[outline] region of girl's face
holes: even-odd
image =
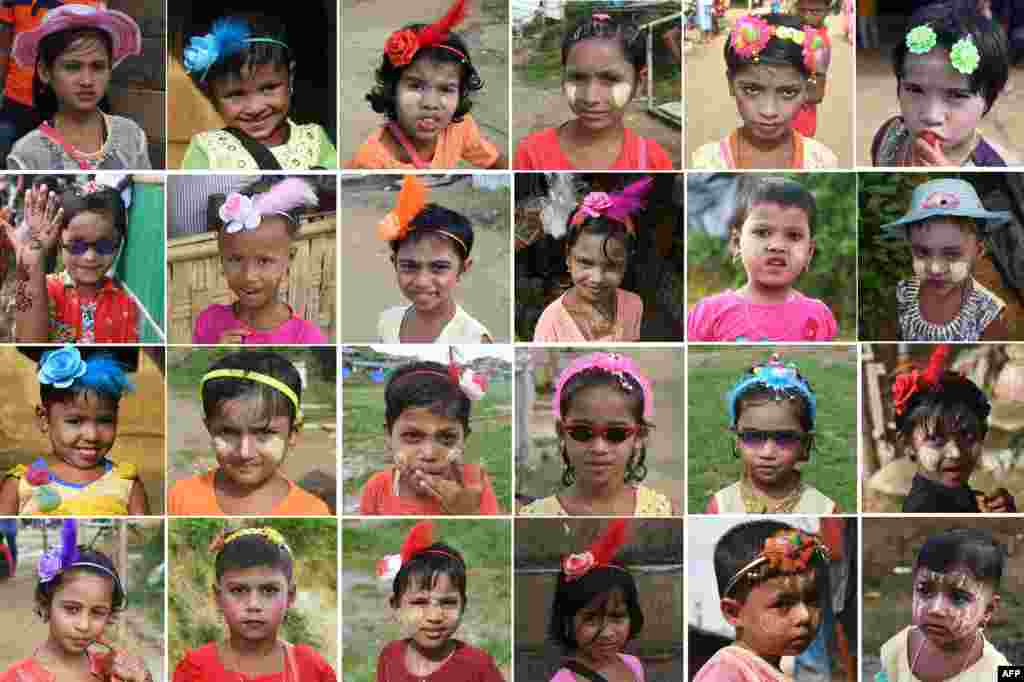
[[[396,110],[399,126],[413,141],[423,144],[433,144],[442,131],[450,125],[460,100],[460,88],[463,66],[454,62],[440,62],[424,56],[414,60],[402,73],[396,87]]]
[[[295,588],[279,568],[263,565],[225,571],[215,586],[216,601],[232,636],[251,642],[273,640],[277,638],[278,632],[289,607],[293,604],[295,597]]]
[[[290,108],[290,71],[286,65],[269,63],[249,66],[240,74],[231,73],[214,80],[211,84],[213,99],[227,126],[237,128],[266,146],[283,145],[288,130],[287,119]]]
[[[625,109],[644,78],[643,69],[638,73],[626,57],[618,41],[601,38],[589,38],[578,42],[569,49],[563,68],[563,88],[570,108],[577,118],[577,122],[585,128],[594,132],[621,125]]]
[[[625,245],[621,240],[584,232],[579,237],[570,251],[566,260],[576,293],[582,300],[592,303],[606,301],[610,299],[621,284],[627,267],[627,253]]]
[[[621,588],[615,588],[611,592],[597,595],[577,612],[573,620],[574,635],[578,646],[577,652],[594,662],[603,662],[615,660],[629,638],[631,627],[631,620],[628,606]]]
[[[298,432],[290,429],[289,416],[267,416],[265,402],[257,395],[223,401],[219,406],[218,414],[205,422],[210,435],[218,463],[222,471],[237,485],[248,488],[257,488],[273,476],[280,466],[288,451],[297,442]]]
[[[736,628],[737,641],[764,657],[795,656],[805,650],[813,640],[820,624],[821,609],[814,568],[803,573],[777,576],[760,582],[752,587],[747,597],[742,603],[733,599],[724,599],[722,607],[726,620]]]
[[[730,94],[735,98],[739,114],[748,132],[756,139],[766,144],[782,141],[791,129],[793,119],[807,99],[807,83],[802,73],[792,65],[751,64],[740,68],[729,81]]]
[[[946,434],[922,424],[916,427],[912,434],[912,446],[922,474],[927,478],[949,487],[959,487],[967,485],[980,457],[982,448],[982,440],[974,430],[960,429],[956,433]]]
[[[938,572],[925,567],[919,567],[914,571],[912,611],[912,622],[933,645],[943,650],[958,651],[974,645],[979,628],[987,625],[1000,599],[991,586],[979,580],[964,566],[954,566],[947,572]]]
[[[900,109],[913,140],[923,131],[931,131],[940,138],[942,148],[947,150],[955,148],[970,141],[985,111],[985,99],[980,95],[971,91],[969,77],[956,71],[950,61],[950,51],[937,47],[922,55],[907,53],[903,66],[903,77],[899,80],[898,93]]]
[[[403,295],[421,312],[432,312],[452,304],[455,287],[472,265],[472,259],[462,260],[452,240],[441,235],[431,235],[414,240],[408,240],[400,246],[394,257],[398,285]]]
[[[940,294],[947,294],[962,286],[974,270],[975,263],[984,253],[984,245],[973,232],[946,218],[938,217],[910,228],[909,235],[914,272],[924,286]]]
[[[801,17],[804,24],[817,28],[823,26],[825,18],[828,14],[830,2],[827,0],[798,0],[796,4],[796,14]]]
[[[806,446],[806,433],[798,418],[795,400],[763,400],[744,404],[736,425],[736,446],[750,480],[759,487],[768,489],[787,485],[794,473],[796,464],[807,459]]]
[[[636,448],[642,445],[646,436],[634,416],[634,400],[617,387],[597,385],[577,390],[571,399],[568,408],[557,425],[558,433],[565,446],[568,459],[575,469],[577,482],[588,488],[601,488],[621,484],[624,480],[627,463]]]
[[[759,203],[752,206],[738,236],[737,245],[749,282],[765,289],[788,289],[806,269],[814,253],[815,244],[810,235],[810,228],[807,213],[801,208],[770,203]]]
[[[403,469],[420,471],[430,475],[452,479],[452,465],[460,461],[465,444],[465,434],[462,423],[456,419],[436,414],[428,407],[409,407],[402,411],[393,424],[389,437],[389,443],[396,465]]]
[[[106,250],[109,246],[118,244],[121,236],[116,233],[111,216],[103,212],[83,211],[74,216],[62,232],[61,237],[64,263],[69,275],[76,284],[87,286],[98,286],[113,263],[117,250],[102,255],[98,249]]]
[[[291,240],[286,219],[279,216],[263,216],[260,226],[253,230],[243,230],[230,234],[222,230],[219,235],[219,248],[222,265],[228,285],[238,298],[239,306],[246,310],[258,310],[276,303],[281,282],[287,273],[289,264]]]
[[[398,601],[395,615],[401,626],[404,635],[412,638],[418,649],[429,651],[442,648],[455,633],[460,624],[464,606],[460,592],[447,573],[438,573],[430,583],[424,581],[417,585],[410,582]]]
[[[79,570],[72,570],[62,576],[60,585],[54,592],[48,613],[49,621],[50,640],[69,654],[83,654],[87,647],[101,637],[113,614],[113,586],[110,578]]]
[[[40,80],[52,88],[56,96],[60,110],[71,112],[91,112],[96,110],[99,102],[105,95],[111,75],[111,58],[105,43],[98,36],[86,34],[74,40],[50,65],[40,62],[38,68]]]
[[[36,409],[40,431],[49,437],[54,455],[68,465],[78,469],[93,469],[108,455],[116,439],[117,431],[118,404],[110,398],[90,391],[74,393],[74,399],[66,402],[51,402]]]

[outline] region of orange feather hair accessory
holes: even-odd
[[[428,188],[417,176],[407,175],[403,180],[402,187],[398,195],[396,205],[378,225],[378,235],[381,239],[389,242],[404,239],[410,230],[409,224],[422,210],[426,204]]]

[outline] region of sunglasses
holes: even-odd
[[[108,256],[115,253],[119,245],[119,240],[114,239],[104,238],[93,242],[77,239],[62,244],[63,248],[67,250],[74,256],[80,256],[85,254],[89,249],[93,249],[97,255],[104,256]]]
[[[736,432],[737,437],[744,446],[754,448],[762,448],[770,439],[779,447],[785,449],[792,449],[804,444],[811,434],[805,432],[790,430],[744,430]]]
[[[618,444],[637,434],[640,430],[640,426],[632,425],[607,425],[601,426],[588,423],[564,422],[563,429],[570,438],[576,442],[587,443],[598,437],[602,437],[610,443]]]

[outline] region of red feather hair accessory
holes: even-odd
[[[626,519],[614,519],[605,530],[594,542],[587,551],[577,554],[570,554],[562,560],[562,571],[567,581],[571,581],[581,578],[595,568],[606,566],[613,566],[612,560],[626,540]]]
[[[420,49],[431,47],[441,47],[459,56],[462,61],[467,61],[466,55],[454,48],[440,44],[448,37],[451,30],[463,21],[466,17],[468,0],[456,0],[445,15],[439,20],[421,29],[417,32],[410,29],[400,29],[391,34],[385,44],[385,54],[393,66],[397,67],[409,64]]]
[[[898,375],[892,387],[894,409],[897,416],[903,414],[912,396],[920,392],[927,392],[940,386],[946,372],[946,364],[951,353],[951,347],[947,344],[941,344],[934,349],[930,357],[928,365],[924,371],[916,369]]]

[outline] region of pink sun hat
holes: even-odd
[[[106,32],[112,39],[112,68],[117,66],[125,57],[141,54],[141,34],[138,24],[128,15],[120,11],[104,9],[78,4],[64,4],[50,11],[37,28],[15,36],[12,51],[15,60],[24,67],[34,68],[38,55],[39,44],[46,36],[69,29],[94,28]]]

